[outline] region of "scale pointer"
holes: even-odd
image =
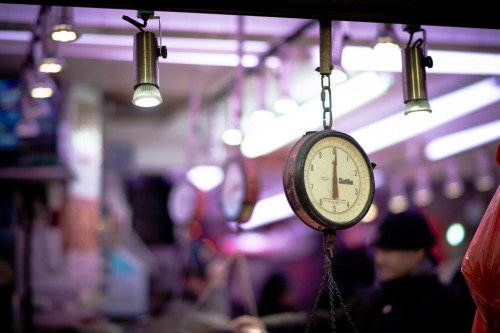
[[[336,148],[334,148],[334,153],[335,159],[333,165],[333,186],[332,193],[333,199],[338,199],[339,197],[338,189],[337,166],[337,157]]]

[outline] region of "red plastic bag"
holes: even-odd
[[[496,333],[500,332],[500,186],[499,186],[484,215],[463,259],[461,269],[469,288],[472,297],[477,308],[472,329],[472,333]]]

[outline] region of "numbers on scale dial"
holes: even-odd
[[[335,219],[347,220],[362,207],[356,207],[356,202],[363,191],[363,183],[367,179],[361,179],[360,174],[360,167],[363,168],[362,157],[358,151],[349,143],[344,140],[337,138],[328,138],[319,141],[312,147],[305,162],[304,180],[309,197],[313,206],[319,211],[326,216],[335,216]],[[367,174],[367,171],[361,170],[363,174]],[[354,210],[351,215],[350,209]]]

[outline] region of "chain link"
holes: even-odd
[[[333,287],[335,283],[333,279],[332,268],[332,264],[331,256],[328,256],[328,254],[325,254],[325,262],[326,262],[325,266],[327,270],[328,277],[329,291],[329,295],[330,315],[330,319],[331,323],[332,331],[334,333],[336,332],[335,311],[334,312],[335,307],[334,300],[334,289]]]
[[[340,303],[342,306],[345,313],[345,315],[350,325],[352,330],[354,333],[358,333],[356,329],[355,325],[348,311],[348,309],[343,299],[336,283],[333,278],[333,273],[331,273],[331,282],[330,282],[334,289],[337,297],[338,298]]]
[[[305,333],[309,332],[311,327],[313,318],[314,318],[323,289],[326,281],[328,281],[328,291],[330,311],[330,317],[332,333],[336,333],[335,306],[335,296],[337,297],[345,313],[345,315],[354,333],[358,333],[346,306],[339,289],[333,277],[332,263],[333,255],[333,246],[336,238],[335,233],[328,233],[328,231],[324,232],[323,245],[325,253],[323,266],[324,272],[313,306],[306,325]]]
[[[332,97],[330,83],[330,74],[321,74],[321,83],[322,89],[321,94],[321,98],[323,109],[323,125],[324,129],[331,129],[332,125]]]

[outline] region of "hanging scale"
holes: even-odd
[[[373,200],[374,190],[373,164],[369,160],[367,155],[357,141],[347,134],[332,130],[332,96],[330,84],[330,75],[333,68],[331,57],[331,20],[320,20],[320,66],[316,69],[321,75],[321,97],[323,109],[323,131],[307,132],[302,138],[297,141],[288,154],[283,168],[283,184],[286,197],[292,209],[299,219],[308,226],[324,233],[325,271],[305,332],[309,330],[325,281],[328,280],[330,300],[332,331],[336,329],[334,313],[334,292],[346,312],[347,318],[354,332],[356,331],[332,275],[331,265],[333,252],[333,247],[336,237],[336,230],[348,228],[360,221],[366,214]]]

